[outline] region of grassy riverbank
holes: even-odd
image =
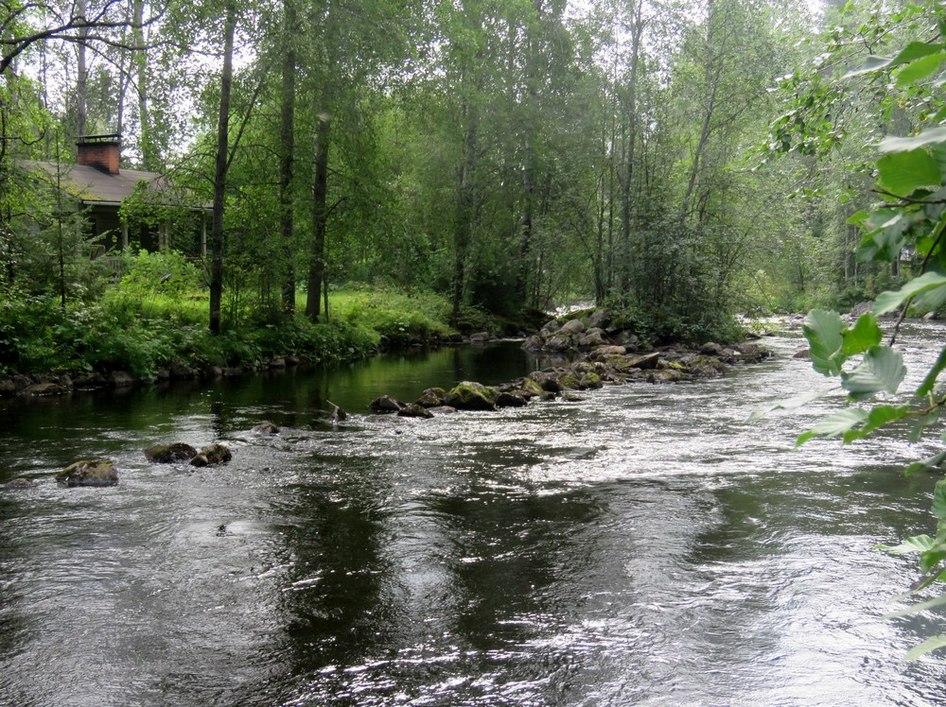
[[[448,322],[449,304],[445,297],[429,292],[405,292],[384,288],[342,289],[329,295],[329,318],[314,324],[299,314],[289,318],[273,312],[262,312],[256,303],[241,302],[238,295],[225,300],[226,331],[216,338],[207,332],[208,300],[194,268],[176,256],[143,254],[132,259],[123,277],[87,298],[68,301],[63,309],[57,297],[9,291],[0,293],[0,374],[81,374],[125,371],[137,378],[161,377],[170,369],[201,371],[222,368],[265,366],[274,359],[290,356],[313,364],[358,358],[379,350],[438,343],[457,338],[459,334]],[[492,329],[490,318],[472,309],[467,319],[475,328]],[[305,300],[300,295],[297,309],[302,312]]]

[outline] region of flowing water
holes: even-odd
[[[901,657],[909,647],[946,627],[941,615],[887,619],[917,574],[912,560],[879,553],[873,546],[931,529],[929,475],[904,479],[897,466],[931,450],[892,438],[849,446],[819,441],[795,451],[793,436],[842,400],[834,393],[800,411],[780,411],[753,422],[749,413],[803,392],[831,387],[803,361],[790,358],[801,341],[791,337],[766,340],[780,355],[773,361],[737,370],[725,379],[673,385],[637,383],[584,394],[579,402],[553,402],[494,413],[460,413],[427,421],[363,415],[367,402],[382,391],[410,399],[425,387],[470,378],[493,384],[538,366],[513,344],[386,357],[320,374],[295,372],[191,388],[79,397],[0,409],[0,482],[22,473],[40,480],[32,491],[0,491],[0,698],[2,704],[631,704],[921,704],[946,703],[946,660],[936,655],[908,665]],[[207,442],[228,439],[235,451],[231,465],[215,468],[147,464],[140,448],[158,441]],[[121,485],[107,489],[60,489],[50,475],[74,458],[108,455],[121,467]],[[913,381],[941,344],[946,328],[912,323],[904,340]],[[328,399],[356,413],[335,429],[315,413]],[[278,437],[255,437],[248,429],[265,418],[285,427]]]

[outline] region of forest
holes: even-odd
[[[946,584],[946,386],[946,5],[929,0],[0,0],[0,588],[0,703],[22,704],[943,704]]]
[[[326,359],[404,339],[430,340],[479,331],[515,333],[527,328],[537,312],[579,300],[621,309],[655,340],[731,339],[738,336],[731,315],[803,311],[815,305],[851,306],[897,283],[905,256],[883,264],[856,258],[858,231],[847,220],[871,199],[863,145],[886,124],[911,120],[897,102],[916,99],[873,88],[872,77],[841,86],[846,68],[903,40],[913,27],[866,3],[826,4],[716,0],[703,4],[663,2],[419,2],[148,3],[143,0],[38,4],[5,1],[0,119],[0,254],[3,294],[0,318],[0,365],[12,371],[117,366],[145,376],[176,358],[240,362],[265,354],[319,352]],[[110,228],[89,227],[94,204],[62,186],[77,158],[76,141],[95,135],[119,135],[121,167],[161,174],[160,185],[142,183],[123,200]],[[819,101],[811,121],[798,116]]]

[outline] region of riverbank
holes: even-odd
[[[380,351],[396,351],[458,343],[472,333],[481,340],[509,332],[511,326],[470,307],[459,330],[448,323],[449,304],[445,297],[429,292],[406,292],[389,289],[347,289],[330,295],[328,319],[313,324],[302,316],[266,320],[230,313],[234,321],[222,335],[212,336],[206,331],[207,305],[204,293],[144,291],[122,282],[94,302],[70,304],[64,308],[49,297],[7,296],[0,303],[0,397],[19,396],[27,398],[63,395],[78,390],[127,387],[143,383],[235,377],[264,370],[327,365],[364,358]]]

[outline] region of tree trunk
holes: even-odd
[[[637,79],[641,39],[643,30],[642,17],[642,4],[640,0],[636,6],[631,41],[631,62],[627,105],[628,137],[622,185],[622,239],[621,298],[627,297],[631,288],[630,267],[631,246],[630,242],[632,213],[631,192],[633,184],[636,136],[636,101]]]
[[[132,36],[134,46],[138,47],[133,53],[133,58],[138,101],[140,150],[144,169],[149,170],[158,169],[159,157],[150,120],[149,101],[148,63],[143,27],[144,4],[145,0],[132,0]]]
[[[223,226],[225,186],[228,163],[230,99],[232,79],[233,48],[236,19],[236,0],[227,0],[224,31],[224,52],[220,91],[214,185],[211,243],[210,318],[209,326],[211,334],[219,334],[221,330],[221,307],[223,284],[223,267],[224,233]]]
[[[79,40],[77,44],[76,104],[76,136],[80,138],[86,135],[87,127],[88,86],[87,82],[88,74],[85,39],[88,35],[88,28],[83,27],[78,30]],[[77,18],[84,20],[87,12],[87,0],[76,0],[75,10]]]
[[[454,238],[455,254],[451,301],[452,305],[451,318],[454,324],[459,321],[461,307],[463,303],[466,272],[466,264],[472,232],[474,203],[473,184],[473,174],[476,162],[477,138],[477,121],[474,109],[467,105],[467,124],[464,141],[463,152],[458,172],[457,207],[454,226]]]
[[[313,322],[318,320],[320,313],[320,300],[326,268],[325,253],[325,242],[328,212],[327,205],[327,185],[331,119],[329,114],[322,112],[317,114],[317,122],[314,157],[312,196],[312,237],[307,287],[306,316]]]
[[[296,14],[294,0],[284,0],[284,34],[285,52],[283,58],[281,95],[279,196],[281,244],[283,252],[285,278],[282,293],[284,311],[291,315],[295,310],[295,293],[296,283],[294,262],[293,211],[292,186],[294,141],[295,83],[296,60],[293,40],[296,27]]]

